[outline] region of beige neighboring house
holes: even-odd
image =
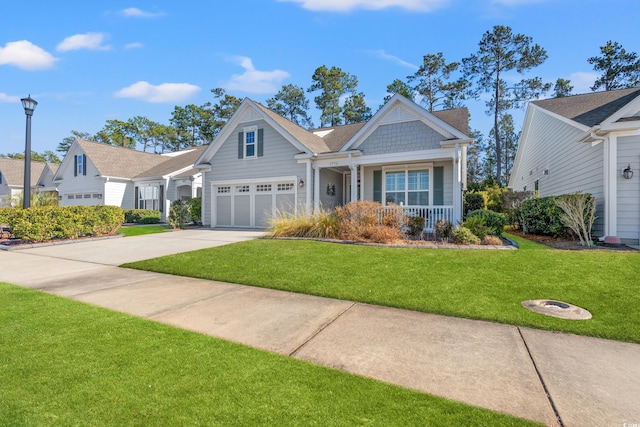
[[[25,163],[23,159],[0,158],[0,207],[13,206],[16,198],[21,197],[24,189],[24,169]],[[57,192],[53,179],[59,165],[44,162],[32,161],[30,170],[31,174],[30,180],[31,184],[31,191],[35,193]]]
[[[192,167],[207,146],[195,147],[172,153],[156,154],[79,139],[77,139],[70,147],[54,178],[60,197],[60,205],[113,205],[128,209],[136,208],[157,210],[161,212],[163,221],[166,221],[170,203],[176,200],[185,200],[200,196],[202,185],[202,173]]]

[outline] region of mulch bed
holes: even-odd
[[[545,236],[540,235],[526,234],[519,230],[509,230],[508,233],[520,237],[557,249],[566,250],[603,250],[630,251],[638,251],[638,250],[622,244],[605,244],[600,242],[596,242],[596,246],[590,247],[581,246],[579,240],[576,240],[568,238]]]

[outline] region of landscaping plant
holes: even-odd
[[[470,229],[464,226],[460,225],[454,229],[452,234],[454,242],[458,244],[468,245],[473,244],[480,244],[481,242],[480,238],[473,233]]]
[[[191,216],[188,205],[184,201],[180,200],[176,200],[171,203],[168,221],[170,226],[174,229],[182,229],[189,221],[190,223]]]
[[[556,205],[564,212],[560,215],[560,219],[564,225],[572,230],[579,238],[581,246],[593,246],[591,235],[592,228],[596,218],[596,199],[589,194],[575,193],[577,194],[564,195],[556,199]]]

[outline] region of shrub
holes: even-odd
[[[464,226],[457,226],[453,231],[453,238],[455,243],[460,244],[480,244],[480,239],[475,235],[469,229]]]
[[[400,206],[393,206],[386,209],[379,203],[371,201],[355,201],[341,207],[336,208],[335,213],[338,219],[339,227],[338,238],[346,240],[363,241],[375,241],[381,243],[383,238],[389,239],[385,242],[390,242],[402,237],[401,229],[407,221]],[[375,228],[383,228],[386,230],[381,230],[375,231]]]
[[[477,210],[469,213],[465,222],[465,225],[473,231],[473,229],[467,225],[467,221],[474,219],[483,224],[488,230],[485,234],[489,234],[497,236],[501,235],[507,222],[507,218],[504,214],[488,210]],[[481,238],[485,237],[479,235],[473,232]]]
[[[486,204],[485,199],[481,193],[477,192],[467,192],[464,196],[464,213],[465,219],[468,213],[473,211],[478,210],[486,209]]]
[[[563,213],[561,214],[560,219],[564,225],[572,230],[579,238],[581,246],[592,246],[591,234],[592,228],[596,218],[596,199],[589,194],[581,194],[577,193],[573,194],[560,196],[556,201],[557,206],[562,209]]]
[[[520,220],[521,216],[521,206],[523,201],[529,199],[533,198],[534,194],[532,191],[512,191],[510,190],[503,194],[503,201],[502,212],[506,214],[507,218],[507,223],[517,227],[517,228],[521,228]]]
[[[121,207],[98,205],[96,206],[47,206],[24,209],[13,208],[6,218],[6,222],[11,229],[15,237],[29,242],[40,242],[55,239],[74,239],[80,237],[110,235],[124,222],[124,215]]]
[[[548,197],[536,198],[523,201],[520,208],[520,220],[523,232],[527,233],[540,235],[559,236],[567,234],[567,229],[560,219],[562,214],[562,209],[558,207],[556,201],[559,196],[550,196]]]
[[[202,202],[202,197],[196,197],[188,200],[186,202],[189,208],[190,217],[194,224],[200,225],[202,222],[201,214]]]
[[[463,226],[472,232],[476,236],[481,240],[486,236],[491,234],[491,229],[487,225],[485,220],[481,218],[477,217],[469,217],[464,221]]]
[[[160,223],[161,218],[161,214],[159,211],[146,209],[129,209],[124,211],[125,219],[125,223],[150,224],[156,224]]]
[[[500,237],[492,235],[486,235],[482,240],[481,244],[486,245],[502,246],[502,240]]]
[[[451,236],[452,238],[453,227],[452,223],[447,220],[442,219],[437,222],[434,227],[435,238],[442,241],[448,240]]]
[[[408,219],[408,231],[411,236],[418,237],[422,237],[424,229],[424,224],[425,222],[423,217],[419,216],[413,216]]]
[[[169,212],[169,216],[168,221],[170,226],[174,229],[180,229],[184,228],[185,224],[190,221],[191,217],[188,205],[184,201],[180,200],[176,200],[171,203]]]
[[[296,237],[319,238],[337,238],[339,222],[335,214],[329,211],[321,210],[311,215],[307,215],[304,213],[293,214],[280,212],[270,219],[268,232],[271,237]]]

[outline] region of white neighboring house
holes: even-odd
[[[355,200],[368,200],[402,205],[408,214],[425,218],[425,228],[430,229],[441,218],[455,223],[462,218],[462,190],[466,180],[466,148],[472,141],[468,136],[468,111],[464,108],[431,113],[401,95],[394,95],[368,122],[311,130],[306,130],[250,99],[245,99],[194,166],[205,172],[203,183],[203,224],[212,227],[240,227],[261,228],[267,226],[269,218],[278,212],[309,213],[322,207],[329,209]]]
[[[21,197],[24,189],[24,171],[25,161],[21,159],[0,158],[0,207],[13,206],[14,202],[17,197]],[[56,192],[56,188],[53,182],[53,177],[57,170],[59,165],[44,162],[32,161],[30,169],[31,177],[30,175],[31,191],[34,193],[41,193]]]
[[[124,209],[151,209],[160,211],[162,220],[166,221],[170,203],[175,200],[186,200],[200,195],[202,184],[202,173],[192,167],[194,163],[207,146],[189,148],[178,152],[159,154],[142,152],[131,149],[77,139],[70,147],[54,178],[60,197],[59,205],[96,205],[100,204],[118,206]]]
[[[597,198],[597,218],[593,235],[600,237],[610,236],[620,238],[623,243],[638,244],[640,239],[640,87],[618,90],[585,94],[530,102],[525,117],[519,146],[509,184],[513,190],[534,190],[541,197],[579,192],[590,193]]]

